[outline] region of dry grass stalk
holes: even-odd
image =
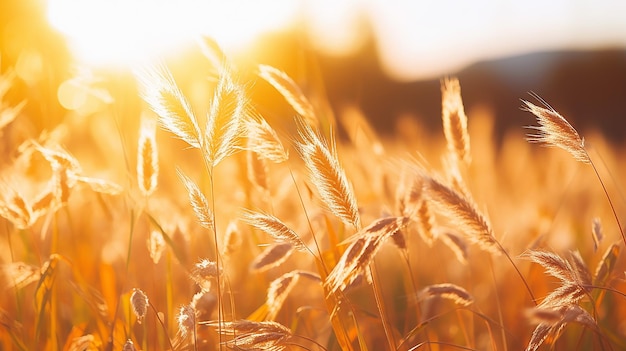
[[[295,82],[285,72],[270,66],[261,64],[258,68],[258,75],[272,85],[286,100],[302,118],[306,121],[308,125],[314,128],[318,126],[319,122],[316,116],[316,114],[312,105]]]
[[[221,332],[226,335],[233,335],[235,338],[228,342],[234,348],[246,350],[260,350],[277,351],[284,350],[287,346],[287,342],[291,340],[293,335],[290,329],[274,321],[267,321],[257,322],[245,320],[239,320],[230,322],[223,322]],[[204,324],[214,327],[219,323],[216,322],[209,322]]]
[[[544,307],[564,306],[575,304],[587,294],[591,289],[591,276],[586,266],[577,252],[570,252],[567,260],[554,253],[541,250],[530,250],[523,256],[536,263],[541,265],[548,274],[560,280],[562,285],[546,297],[539,306]]]
[[[603,234],[601,220],[600,222],[600,218],[596,217],[594,217],[592,223],[592,237],[594,244],[594,252],[596,252],[604,236]]]
[[[546,108],[539,107],[527,101],[522,100],[524,110],[530,112],[535,115],[539,126],[529,126],[527,128],[537,131],[537,134],[527,134],[527,140],[532,143],[538,143],[550,146],[558,147],[569,152],[576,160],[590,165],[591,160],[584,146],[584,141],[566,119],[546,104]]]
[[[595,271],[593,281],[595,285],[602,285],[606,283],[610,276],[617,262],[619,256],[620,250],[620,246],[614,243],[607,249]]]
[[[243,220],[250,225],[268,234],[278,241],[291,244],[294,248],[300,251],[306,251],[307,247],[297,233],[290,228],[279,219],[272,215],[260,212],[246,211],[243,215]]]
[[[142,120],[138,144],[137,163],[137,175],[139,188],[143,196],[148,197],[154,192],[157,186],[159,165],[158,160],[158,154],[156,140],[156,124],[153,119],[143,118]]]
[[[235,152],[240,139],[243,133],[243,119],[247,114],[247,99],[243,87],[234,81],[229,72],[224,71],[220,77],[210,107],[205,132],[205,144],[203,149],[206,159],[210,166],[215,166],[222,160]]]
[[[257,153],[259,157],[277,163],[285,162],[289,156],[278,136],[275,130],[260,116],[254,116],[245,120],[245,124],[248,140],[247,149]]]
[[[373,258],[384,242],[389,237],[406,226],[410,220],[406,217],[387,217],[375,221],[354,235],[353,241],[348,247],[327,277],[324,283],[330,294],[347,288],[358,276],[366,271]]]
[[[487,219],[478,210],[475,204],[468,198],[449,187],[432,178],[426,178],[424,182],[427,196],[440,212],[458,225],[457,229],[467,235],[469,239],[483,249],[496,254],[500,254],[500,247],[494,236],[493,231]]]
[[[177,170],[178,176],[182,181],[187,191],[193,210],[200,225],[206,229],[212,230],[213,226],[213,215],[206,198],[197,185],[188,177],[179,170]]]
[[[467,306],[473,303],[473,299],[471,295],[463,288],[454,284],[448,283],[441,284],[430,285],[422,289],[418,294],[418,299],[422,300],[428,298],[434,297],[436,296],[452,300],[455,303],[463,306]]]
[[[137,323],[141,324],[147,313],[149,302],[147,295],[140,289],[134,288],[130,297],[130,301],[131,307],[137,319]]]
[[[138,78],[142,87],[142,97],[159,117],[160,124],[171,132],[194,148],[199,148],[203,145],[202,134],[198,121],[191,108],[192,107],[176,84],[169,70],[163,66],[148,68],[138,73]]]
[[[320,197],[328,209],[345,223],[354,227],[358,230],[361,226],[359,213],[355,195],[351,185],[348,181],[345,172],[338,161],[335,144],[331,141],[329,148],[313,130],[310,126],[303,123],[299,119],[299,133],[303,141],[298,144],[298,149],[309,172],[310,178],[317,190]]]
[[[251,265],[251,270],[256,271],[265,271],[271,268],[279,266],[287,260],[293,251],[295,247],[290,243],[286,242],[284,243],[280,243],[274,244],[268,247],[260,254],[254,260]]]
[[[69,152],[58,146],[54,149],[36,144],[35,145],[36,150],[40,152],[43,157],[49,162],[53,170],[62,169],[68,170],[73,175],[77,175],[83,172],[82,171],[80,164],[76,158],[69,154]]]
[[[457,78],[451,78],[442,80],[442,116],[444,132],[450,154],[455,155],[457,162],[464,162],[468,165],[471,161],[470,150],[470,141],[467,129],[467,117],[465,114],[461,94],[460,84]]]

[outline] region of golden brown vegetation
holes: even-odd
[[[624,197],[618,181],[626,171],[619,159],[625,151],[606,145],[601,137],[591,134],[585,143],[568,121],[551,108],[523,101],[524,109],[537,116],[539,125],[528,140],[562,148],[572,155],[528,145],[518,131],[509,133],[498,147],[493,140],[493,117],[483,109],[464,110],[458,79],[442,81],[442,134],[426,134],[416,119],[402,119],[397,138],[383,139],[351,108],[337,118],[347,127],[350,141],[335,139],[333,118],[319,111],[288,75],[276,68],[261,64],[251,72],[238,71],[215,46],[201,47],[214,66],[212,79],[203,80],[209,101],[191,101],[165,66],[149,67],[137,74],[146,108],[142,119],[121,120],[115,113],[91,116],[86,121],[71,115],[55,130],[30,135],[15,145],[3,143],[0,177],[0,230],[1,238],[0,350],[213,350],[217,349],[316,350],[489,350],[586,349],[617,350],[626,348],[626,288],[621,251],[626,240],[618,219],[624,212]],[[284,116],[290,135],[271,125],[259,112],[244,77],[254,74],[275,88],[300,117]],[[16,135],[29,117],[20,113],[23,103],[12,106],[0,104],[0,134]],[[12,87],[12,74],[0,76],[0,98]],[[87,141],[73,142],[80,132],[88,133]],[[352,133],[363,131],[367,138],[358,140]]]

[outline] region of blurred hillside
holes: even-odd
[[[626,107],[623,103],[626,93],[626,49],[608,49],[600,51],[564,51],[532,53],[490,61],[478,62],[459,71],[448,72],[459,77],[467,111],[479,105],[490,109],[496,117],[497,130],[531,124],[531,118],[520,110],[520,99],[530,99],[528,92],[535,92],[571,121],[578,129],[598,128],[612,141],[621,142],[625,135]],[[410,115],[438,129],[440,114],[440,89],[438,79],[407,82],[397,82],[386,76],[378,58],[377,44],[371,34],[358,51],[347,56],[329,56],[313,49],[305,33],[301,29],[286,33],[266,35],[249,53],[240,53],[247,63],[255,62],[273,65],[290,74],[308,95],[316,95],[319,102],[326,97],[335,113],[346,105],[357,105],[382,133],[393,133],[397,116]],[[42,4],[38,1],[3,1],[0,6],[1,68],[3,73],[10,67],[17,67],[19,81],[6,99],[16,101],[24,97],[30,102],[25,112],[41,113],[43,108],[50,118],[39,122],[38,128],[48,128],[64,113],[57,100],[56,90],[63,80],[70,78],[76,72],[76,67],[61,36],[53,31],[46,22]],[[289,116],[293,113],[269,86],[260,84],[254,87],[256,96],[264,97],[261,112],[276,116]],[[196,49],[181,54],[175,60],[181,67],[193,65],[207,66]],[[183,83],[198,73],[180,71],[178,75]],[[132,100],[128,95],[124,89],[125,99]],[[111,73],[104,70],[103,77]],[[111,84],[123,84],[118,81]]]

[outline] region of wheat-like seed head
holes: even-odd
[[[595,271],[593,281],[595,285],[602,285],[606,283],[612,272],[617,262],[619,256],[620,250],[620,246],[616,244],[612,244],[606,251],[603,256]]]
[[[468,245],[462,237],[453,233],[449,231],[442,231],[437,237],[441,239],[444,244],[452,251],[459,262],[463,264],[468,264]]]
[[[544,108],[535,105],[527,101],[521,100],[524,105],[523,110],[530,112],[535,115],[539,126],[531,126],[527,128],[537,131],[537,134],[527,134],[527,140],[532,143],[538,143],[550,146],[558,147],[569,152],[578,161],[589,164],[591,161],[584,145],[584,141],[566,119],[550,107]]]
[[[261,157],[255,152],[249,150],[246,151],[247,175],[248,180],[257,188],[263,193],[266,194],[269,192],[268,179],[268,167],[267,160]]]
[[[268,307],[268,313],[267,320],[274,320],[277,314],[291,291],[297,283],[299,279],[299,275],[294,271],[292,271],[283,275],[271,282],[271,283],[267,291],[266,303]]]
[[[213,215],[207,199],[196,184],[188,177],[179,170],[177,170],[178,175],[187,190],[191,205],[198,221],[202,227],[208,230],[213,230]]]
[[[604,236],[603,234],[601,220],[600,222],[600,218],[596,217],[594,217],[592,223],[592,237],[594,244],[594,252],[596,252]]]
[[[179,331],[183,337],[184,337],[191,333],[195,330],[196,324],[196,312],[191,304],[182,305],[177,316],[177,322],[179,327]]]
[[[247,149],[253,151],[258,154],[259,157],[277,163],[281,163],[287,160],[289,156],[278,136],[275,130],[260,116],[253,116],[245,120],[245,124],[248,141]]]
[[[243,133],[243,120],[248,114],[247,107],[248,101],[243,87],[239,83],[235,82],[228,71],[223,71],[215,91],[210,107],[205,130],[205,146],[203,150],[208,163],[212,166],[216,166],[220,161],[234,153],[236,151]]]
[[[42,269],[39,267],[27,264],[23,262],[13,262],[0,265],[0,269],[4,278],[4,282],[5,286],[3,288],[9,289],[14,288],[22,288],[34,282],[38,281],[41,277]]]
[[[130,302],[133,312],[135,315],[139,324],[141,324],[147,313],[149,302],[147,295],[140,289],[134,288],[130,297]]]
[[[198,121],[191,108],[191,106],[182,92],[176,84],[169,70],[163,66],[157,66],[153,67],[149,67],[137,73],[138,79],[142,87],[142,97],[159,117],[160,124],[171,132],[194,148],[199,148],[203,145],[202,134]]]
[[[299,133],[303,142],[298,144],[298,149],[309,172],[310,178],[317,190],[320,197],[328,209],[345,223],[353,226],[358,230],[361,226],[359,213],[355,195],[351,185],[348,180],[346,175],[338,160],[334,142],[332,140],[329,148],[313,130],[310,126],[303,123],[299,119]]]
[[[165,241],[161,232],[157,230],[152,230],[148,239],[147,238],[147,243],[148,251],[152,260],[154,264],[158,264],[162,255],[162,254],[166,247]]]
[[[225,231],[224,238],[224,245],[222,245],[222,254],[227,257],[231,256],[233,254],[237,251],[241,244],[241,237],[239,231],[238,224],[237,226],[237,221],[230,221]]]
[[[426,178],[425,183],[425,187],[428,198],[436,207],[441,213],[445,215],[451,220],[458,225],[458,230],[465,233],[470,240],[478,245],[483,249],[495,254],[500,254],[500,248],[494,236],[491,226],[488,221],[478,210],[475,204],[468,198],[449,187],[432,178]]]
[[[313,128],[316,128],[319,124],[315,111],[312,105],[295,82],[284,72],[271,66],[265,65],[259,65],[258,70],[258,75],[272,85],[286,100],[301,117],[305,120],[307,124]]]
[[[92,334],[88,334],[73,338],[71,343],[67,349],[69,351],[76,351],[93,350],[98,349],[101,345]]]
[[[293,336],[290,329],[279,323],[272,321],[265,321],[259,322],[244,320],[237,320],[239,321],[225,322],[221,323],[221,333],[227,335],[233,335],[234,339],[229,342],[234,348],[246,350],[259,350],[280,351],[286,348],[286,342],[290,340]],[[217,328],[218,322],[207,322],[203,324]]]
[[[294,250],[294,246],[288,242],[280,243],[274,244],[268,247],[260,254],[256,258],[251,265],[251,270],[256,271],[265,271],[271,268],[276,267],[280,265],[286,261],[290,256]]]
[[[157,146],[156,141],[156,124],[154,120],[147,118],[142,119],[140,134],[138,143],[137,164],[137,175],[139,187],[142,194],[147,197],[151,195],[156,190],[158,179],[158,171],[159,167]]]
[[[461,94],[460,85],[458,79],[454,78],[442,80],[442,116],[444,132],[450,154],[455,155],[457,162],[464,162],[469,165],[471,159],[470,152],[470,145],[469,134],[467,130],[467,117],[465,114]]]
[[[544,342],[550,344],[554,343],[568,323],[575,322],[581,324],[594,330],[598,330],[598,326],[594,318],[584,309],[577,305],[566,305],[546,308],[542,307],[537,307],[529,313],[530,319],[538,324],[533,333],[525,351],[536,351]]]
[[[467,306],[473,303],[473,299],[471,295],[463,288],[457,285],[449,283],[438,284],[430,285],[422,289],[418,294],[418,299],[422,300],[431,297],[437,296],[451,300],[457,304],[464,306]]]
[[[136,351],[136,349],[132,340],[128,339],[125,343],[123,347],[123,351]]]
[[[591,275],[579,254],[576,252],[569,252],[567,260],[554,253],[542,250],[530,250],[522,256],[542,266],[548,274],[560,280],[562,285],[551,293],[541,302],[540,306],[543,307],[565,306],[575,304],[581,299],[590,291],[591,279]]]
[[[250,225],[268,234],[278,241],[289,243],[296,249],[302,251],[307,250],[307,247],[297,233],[290,228],[279,219],[272,215],[260,212],[246,211],[243,216],[243,220]]]
[[[387,217],[375,221],[355,234],[352,242],[345,251],[336,265],[327,277],[324,283],[330,293],[345,289],[361,274],[365,272],[374,257],[386,239],[398,231],[404,228],[409,223],[409,218],[405,217]]]
[[[191,278],[195,281],[197,285],[203,289],[203,291],[209,291],[211,286],[211,281],[217,278],[221,273],[221,267],[219,271],[216,262],[206,259],[204,259],[194,265],[194,267],[190,273]]]

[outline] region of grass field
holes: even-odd
[[[144,101],[140,109],[110,96],[124,95],[82,84],[78,92],[104,106],[98,113],[69,112],[57,117],[23,112],[24,104],[0,104],[0,255],[2,291],[0,295],[0,350],[204,350],[227,349],[299,350],[617,350],[626,349],[626,289],[622,251],[626,240],[620,223],[625,210],[623,151],[592,131],[582,135],[537,96],[510,108],[529,111],[518,130],[507,132],[500,145],[495,143],[494,118],[486,107],[464,111],[459,80],[442,79],[442,127],[439,133],[428,132],[417,119],[401,118],[396,136],[379,136],[355,106],[333,115],[319,99],[310,100],[297,84],[277,67],[261,65],[243,71],[211,45],[203,48],[212,69],[197,73],[197,82],[180,84],[166,66],[145,67],[134,74],[137,89],[127,89]],[[270,84],[293,109],[291,115],[263,117],[264,101],[250,93],[254,85]],[[9,94],[17,78],[9,70],[0,77],[0,98]],[[50,119],[61,121],[50,128],[38,128]],[[334,136],[341,125],[347,138]]]

